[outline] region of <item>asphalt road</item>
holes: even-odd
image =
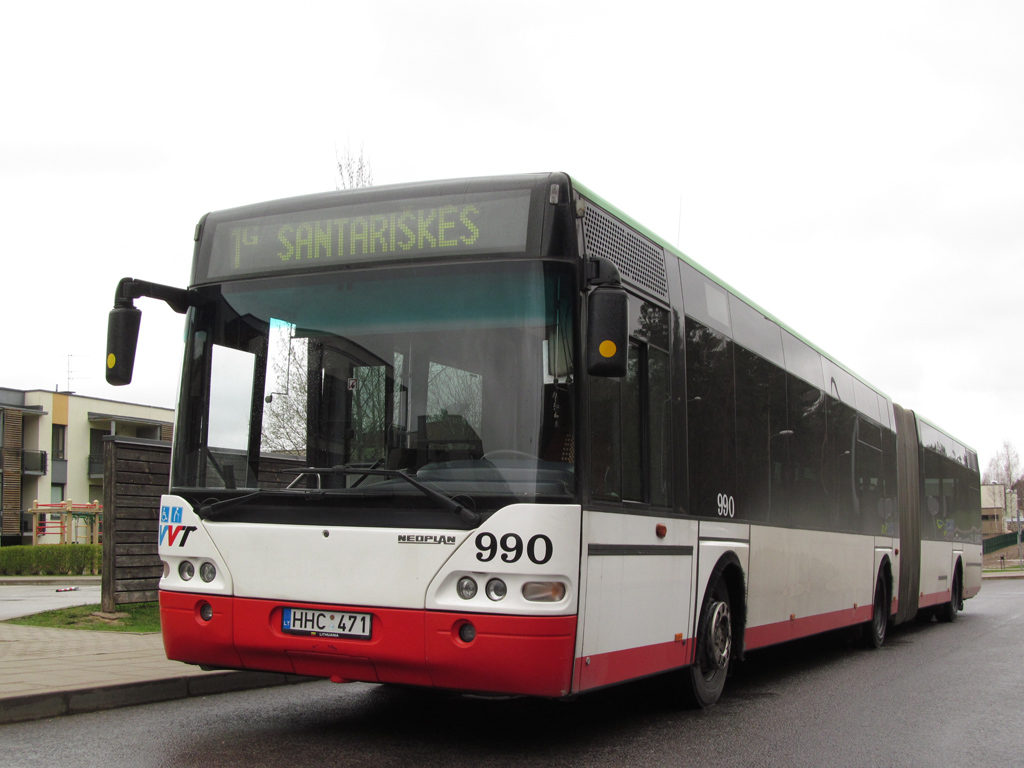
[[[1021,765],[1020,700],[1024,685],[1017,649],[1024,634],[1024,582],[988,582],[955,624],[911,624],[892,630],[884,648],[872,652],[851,644],[848,636],[833,634],[752,655],[730,682],[720,703],[707,711],[680,711],[665,680],[624,686],[566,702],[527,700],[484,700],[359,684],[339,686],[324,682],[188,700],[0,727],[0,764],[7,766],[134,766],[431,766],[489,768],[496,766],[727,766],[731,768],[765,766],[905,766],[980,767]]]
[[[57,589],[68,589],[67,585],[60,583],[39,585],[31,584],[0,585],[0,621],[50,610],[81,605],[96,604],[101,603],[101,587],[98,583],[79,586],[76,590],[58,592]],[[2,764],[2,748],[0,748],[0,764]]]

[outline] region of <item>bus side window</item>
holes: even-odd
[[[671,502],[670,484],[672,461],[671,407],[670,358],[669,353],[650,345],[647,349],[647,432],[649,436],[649,484],[648,501],[654,506],[669,506]]]
[[[798,527],[812,528],[821,527],[829,511],[828,480],[822,472],[827,465],[826,446],[828,437],[827,420],[827,396],[817,387],[792,374],[787,374],[788,427],[794,433],[789,439],[789,462],[786,472],[789,489],[789,518],[786,524]],[[784,522],[773,517],[772,522]]]
[[[686,321],[686,400],[690,494],[688,511],[694,515],[710,517],[748,517],[748,510],[735,508],[736,485],[736,417],[733,342],[723,334],[687,316]]]
[[[593,498],[609,501],[623,500],[622,463],[624,437],[622,428],[623,390],[628,390],[625,379],[605,377],[591,377],[590,407],[591,423],[591,488]],[[627,446],[626,453],[631,447],[635,450],[636,446]]]
[[[737,480],[736,503],[737,514],[751,521],[779,523],[788,519],[788,494],[784,479],[788,462],[791,431],[788,426],[786,403],[786,383],[784,370],[774,363],[746,349],[738,343],[734,347],[736,376],[737,452]]]
[[[620,379],[597,377],[591,379],[591,415],[592,495],[597,500],[642,502],[657,506],[668,506],[670,502],[671,439],[668,425],[670,400],[669,353],[636,339],[631,339],[628,352],[627,375]]]

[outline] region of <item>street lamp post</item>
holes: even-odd
[[[1011,513],[1011,504],[1016,507],[1017,515],[1017,536],[1018,556],[1019,566],[1024,569],[1024,553],[1022,551],[1021,511],[1018,501],[1017,493],[1004,485],[1004,519],[1012,521]]]
[[[1024,553],[1022,553],[1021,516],[1021,509],[1018,501],[1017,500],[1017,494],[1014,492],[1012,497],[1017,507],[1017,538],[1018,550],[1019,564],[1022,569],[1024,569]]]

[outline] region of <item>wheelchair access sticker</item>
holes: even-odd
[[[181,525],[183,508],[179,507],[162,506],[160,516],[160,527],[159,546],[166,542],[168,546],[174,546],[176,541],[178,547],[184,547],[190,533],[196,530],[197,526],[187,526]]]

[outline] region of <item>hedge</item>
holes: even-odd
[[[58,545],[14,546],[0,547],[0,575],[48,576],[53,575],[87,575],[100,574],[102,561],[102,545],[76,544]]]

